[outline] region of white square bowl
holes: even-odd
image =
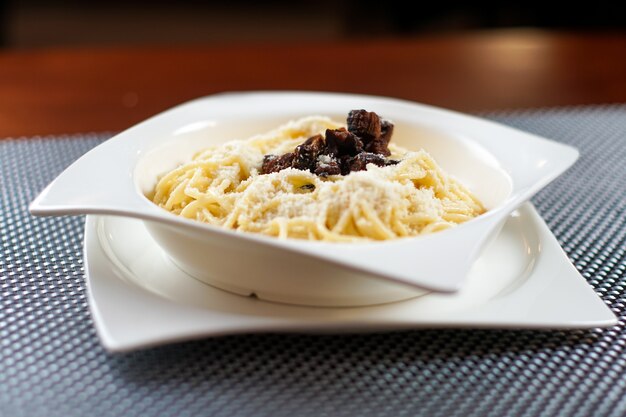
[[[279,92],[252,92],[215,95],[183,104],[147,120],[123,132],[87,153],[69,167],[40,194],[29,209],[36,215],[109,214],[143,219],[152,237],[180,268],[194,277],[219,287],[246,295],[254,294],[260,298],[289,303],[323,306],[349,306],[375,304],[410,298],[428,291],[454,292],[459,290],[482,249],[496,234],[510,213],[573,164],[578,156],[577,149],[483,119],[415,103],[389,98],[331,93]],[[487,206],[487,213],[449,230],[416,237],[360,244],[316,242],[292,239],[282,240],[266,236],[234,232],[173,215],[153,204],[144,195],[154,187],[158,176],[189,159],[197,151],[208,146],[261,133],[292,119],[315,114],[341,119],[351,110],[361,108],[375,112],[395,123],[393,142],[411,149],[425,148],[444,169],[459,179]]]

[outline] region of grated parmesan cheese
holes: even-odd
[[[345,176],[318,177],[310,172],[291,168],[265,175],[258,174],[264,155],[290,152],[309,137],[329,129],[336,129],[342,125],[323,117],[307,117],[287,124],[271,132],[244,140],[236,140],[198,153],[192,161],[172,171],[160,179],[154,193],[154,203],[176,214],[239,231],[261,233],[281,237],[334,241],[383,240],[432,232],[444,229],[475,217],[484,211],[481,204],[460,183],[444,173],[425,150],[409,151],[396,146],[390,146],[395,159],[400,159],[399,164],[381,167],[369,163],[365,171],[352,172]],[[323,165],[332,161],[327,155],[321,155],[318,160]]]

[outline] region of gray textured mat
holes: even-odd
[[[0,140],[0,248],[0,417],[39,416],[297,416],[577,416],[626,416],[626,330],[624,326],[626,287],[626,105],[492,114],[493,119],[579,147],[582,156],[574,167],[534,198],[534,202],[576,267],[620,318],[618,327],[592,331],[550,331],[428,330],[366,335],[262,335],[229,337],[178,344],[121,355],[107,354],[99,345],[86,304],[81,247],[83,223],[82,217],[32,218],[26,211],[29,201],[70,162],[108,136],[102,135]]]

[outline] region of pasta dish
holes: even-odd
[[[292,121],[273,130],[244,140],[234,140],[199,152],[188,162],[161,177],[150,197],[155,204],[177,215],[237,231],[259,233],[278,237],[337,242],[384,240],[412,236],[439,231],[469,220],[484,212],[483,206],[460,182],[444,172],[425,150],[408,150],[390,143],[393,127],[392,123],[364,110],[352,110],[345,125],[321,116],[311,116]]]

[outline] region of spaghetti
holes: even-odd
[[[338,242],[384,240],[418,235],[442,230],[466,221],[484,212],[483,205],[461,184],[442,170],[425,150],[411,151],[389,144],[390,157],[399,161],[394,165],[385,166],[367,165],[367,169],[343,175],[318,176],[309,171],[291,168],[261,175],[260,170],[265,154],[280,154],[292,151],[307,139],[328,129],[336,129],[342,126],[328,118],[313,116],[290,122],[266,134],[258,135],[246,140],[236,140],[201,151],[189,162],[160,177],[151,198],[158,206],[178,215],[238,231],[260,233],[281,238],[294,238]]]

